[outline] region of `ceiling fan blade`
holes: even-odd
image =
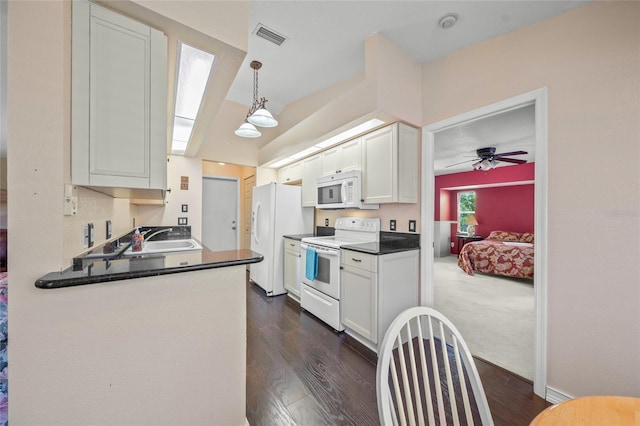
[[[493,160],[498,161],[506,162],[510,163],[521,164],[527,163],[527,160],[518,159],[508,158],[496,158]]]
[[[506,156],[521,155],[525,155],[529,153],[525,151],[512,151],[514,152],[499,153],[494,155],[494,157]]]
[[[445,166],[445,168],[446,168],[462,164],[474,161],[479,160],[479,158],[474,158],[474,159],[452,164]]]

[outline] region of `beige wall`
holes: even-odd
[[[640,2],[595,2],[585,6],[428,63],[423,66],[423,124],[427,125],[500,100],[544,86],[548,87],[548,229],[548,386],[574,396],[597,394],[640,396],[640,275],[638,268],[640,253],[637,237],[640,233],[640,103]]]
[[[136,225],[165,226],[173,226],[178,225],[178,217],[187,217],[192,235],[196,238],[201,239],[202,220],[201,213],[202,179],[201,163],[199,159],[182,156],[170,155],[167,167],[167,186],[171,191],[167,192],[164,206],[142,205],[137,207]],[[181,189],[181,176],[188,176],[188,189]],[[188,204],[188,213],[181,212],[182,204]]]

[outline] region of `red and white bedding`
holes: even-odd
[[[534,269],[534,256],[533,233],[519,233],[499,231],[493,231],[485,240],[467,243],[461,251],[458,260],[458,266],[468,274],[473,275],[474,271],[511,277],[533,279]]]

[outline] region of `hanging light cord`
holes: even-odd
[[[263,97],[259,99],[258,96],[258,71],[262,66],[261,62],[257,61],[252,61],[249,66],[254,70],[253,89],[253,104],[248,113],[246,118],[250,117],[254,112],[265,107],[267,100]]]

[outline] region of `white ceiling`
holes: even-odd
[[[358,74],[364,72],[364,42],[369,35],[379,33],[400,47],[417,61],[423,63],[480,42],[547,18],[586,3],[586,1],[389,1],[266,1],[249,1],[248,53],[227,95],[227,99],[249,106],[253,99],[253,72],[248,64],[254,59],[264,63],[259,73],[259,95],[269,100],[268,109],[279,114],[286,105]],[[252,34],[259,23],[289,38],[282,46],[277,46]],[[457,25],[445,30],[438,26],[439,19],[449,12],[458,14]]]
[[[476,149],[495,146],[497,154],[516,151],[526,151],[527,155],[515,155],[510,158],[526,160],[533,163],[535,154],[535,106],[531,104],[523,107],[452,127],[436,133],[434,145],[434,169],[436,175],[473,171],[472,165],[477,159]],[[510,166],[515,164],[504,162],[498,162],[498,167]]]

